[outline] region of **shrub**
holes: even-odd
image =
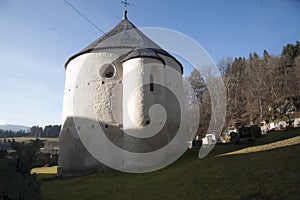
[[[0,186],[0,199],[12,199],[12,200],[16,199],[37,200],[41,198],[40,191],[41,184],[38,180],[37,182],[37,178],[35,174],[32,175],[27,173],[22,174],[22,173],[16,171],[16,161],[14,160],[9,160],[5,159],[0,161],[0,181],[1,179]]]

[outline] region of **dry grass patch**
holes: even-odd
[[[55,174],[57,173],[57,166],[53,166],[49,167],[42,167],[34,168],[31,170],[31,174]]]
[[[250,147],[243,149],[227,153],[219,155],[220,156],[232,155],[237,154],[244,154],[257,152],[270,150],[274,149],[279,148],[290,146],[298,144],[300,144],[300,136],[296,136],[296,137],[283,140],[283,141],[274,142],[269,144],[262,145],[251,147]]]

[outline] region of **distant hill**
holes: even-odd
[[[0,129],[4,130],[8,130],[15,131],[15,132],[21,130],[29,131],[30,129],[30,127],[25,126],[21,125],[7,124],[1,124],[0,127]]]

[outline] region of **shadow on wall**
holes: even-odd
[[[124,132],[119,125],[111,124],[107,124],[97,121],[85,118],[73,117],[69,117],[66,119],[61,131],[60,136],[58,170],[57,169],[58,176],[80,176],[98,172],[110,171],[112,169],[97,160],[88,150],[83,143],[78,132],[80,132],[81,137],[86,137],[93,141],[97,138],[97,134],[101,134],[99,131],[100,126],[106,138],[116,146],[125,151],[137,153],[144,153],[156,151],[169,143],[175,136],[179,128],[181,118],[180,114],[174,116],[168,120],[168,117],[164,126],[159,133],[147,138],[143,138],[135,137]],[[106,152],[110,152],[109,148]],[[100,140],[98,145],[101,145]],[[111,159],[115,159],[113,156]]]

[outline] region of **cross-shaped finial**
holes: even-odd
[[[127,6],[128,6],[131,4],[126,1],[128,0],[125,0],[120,2],[123,4],[124,4],[124,14],[123,19],[127,19]]]
[[[127,6],[129,6],[131,4],[126,1],[128,0],[125,0],[120,2],[124,5],[124,9],[126,10]]]

